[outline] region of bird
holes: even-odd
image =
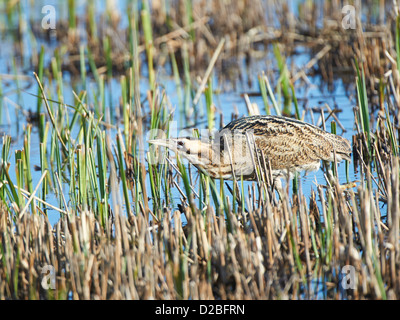
[[[221,178],[229,180],[240,177],[244,180],[256,180],[256,169],[257,157],[262,156],[270,169],[274,181],[284,177],[294,178],[295,173],[316,171],[320,168],[321,160],[330,162],[346,160],[351,161],[351,146],[348,140],[340,136],[325,131],[314,125],[298,120],[283,116],[265,115],[257,115],[236,119],[228,124],[216,133],[212,138],[206,137],[197,138],[189,137],[148,140],[150,144],[165,147],[186,159],[200,170],[207,173],[213,178]]]

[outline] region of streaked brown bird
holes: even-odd
[[[250,116],[233,121],[227,125],[216,134],[214,139],[178,138],[150,140],[149,143],[166,147],[183,157],[187,158],[190,162],[198,168],[208,172],[210,176],[216,178],[233,179],[233,173],[239,180],[242,175],[244,180],[256,180],[255,165],[257,161],[257,153],[263,155],[271,170],[274,179],[285,177],[288,173],[291,179],[296,172],[307,171],[314,171],[320,168],[321,160],[333,162],[335,152],[337,163],[345,159],[351,161],[351,146],[348,140],[340,136],[325,131],[313,125],[301,121],[279,116]]]

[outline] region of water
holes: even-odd
[[[47,67],[57,43],[37,39],[36,46],[33,46],[28,33],[24,42],[26,46],[22,59],[15,59],[14,40],[11,34],[5,29],[2,34],[2,47],[0,51],[0,78],[2,82],[3,92],[2,102],[3,106],[0,130],[3,135],[8,134],[13,138],[12,151],[19,150],[23,148],[23,129],[27,124],[25,113],[36,108],[36,97],[29,94],[37,94],[38,90],[33,74],[34,70],[28,61],[32,51],[43,43],[46,47],[45,67]],[[341,79],[335,80],[333,93],[327,90],[318,77],[309,77],[311,85],[300,85],[300,80],[295,85],[300,111],[323,107],[327,103],[332,109],[337,105],[342,111],[338,115],[340,121],[346,130],[344,133],[337,125],[337,132],[350,140],[355,133],[353,108],[356,102],[346,94],[346,89]],[[262,59],[254,60],[247,69],[244,58],[239,57],[238,61],[244,81],[239,81],[235,84],[236,90],[223,91],[213,97],[217,108],[216,126],[219,122],[219,113],[223,113],[225,124],[229,122],[233,110],[237,109],[239,116],[248,116],[246,105],[241,93],[259,92],[257,77],[260,71],[270,68],[276,68],[276,63],[270,49]],[[179,106],[176,87],[168,66],[157,69],[157,82],[164,87],[172,105],[175,109],[174,120],[179,121]],[[324,172],[320,170],[301,177],[302,192],[308,197],[315,184],[325,184]],[[312,58],[307,48],[297,47],[297,54],[288,58],[287,63],[293,64],[298,71]],[[32,165],[40,166],[39,149],[39,137],[37,127],[33,127],[32,131],[31,158]],[[72,84],[70,74],[65,71],[63,81],[64,102],[68,104],[74,104],[72,91],[77,89]],[[112,97],[111,102],[108,90],[106,94],[106,102],[111,109],[119,105],[120,91],[119,76],[112,83]],[[199,115],[204,114],[197,127],[201,129],[206,127],[205,104],[203,96],[199,104]],[[347,182],[344,162],[338,165],[339,180],[342,184]],[[250,100],[259,106],[261,114],[265,114],[262,97],[251,95]],[[51,222],[55,223],[59,217],[59,212],[48,208],[47,213]],[[59,206],[59,200],[54,194],[50,194],[46,200],[55,206]],[[41,176],[40,172],[32,171],[33,184],[35,188]],[[226,84],[218,82],[218,74],[214,74],[214,83],[216,88],[223,89]],[[142,94],[144,97],[148,88],[146,79],[142,78],[141,85]],[[175,204],[180,201],[180,194],[174,187],[173,192],[173,199]],[[88,79],[88,94],[93,98],[93,80]],[[15,181],[14,161],[12,152],[10,161],[12,165],[10,172],[13,180]],[[349,176],[350,182],[358,179],[350,164]],[[304,120],[313,124],[310,112],[306,111]],[[331,117],[326,123],[326,129],[330,132]],[[64,185],[64,194],[68,195],[69,185]],[[41,8],[41,4],[39,0],[34,6],[36,9]],[[318,121],[319,114],[315,112],[314,123]],[[26,12],[27,19],[32,17],[33,13]],[[57,90],[53,82],[52,92]],[[124,17],[121,24],[127,24]],[[54,5],[63,6],[55,1]],[[13,62],[21,60],[22,64]],[[82,8],[78,5],[78,13]],[[14,74],[19,75],[15,79]]]

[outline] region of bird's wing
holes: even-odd
[[[342,158],[350,160],[351,148],[349,141],[342,137],[326,132],[315,126],[301,121],[288,118],[273,116],[251,116],[253,117],[241,118],[231,122],[224,128],[221,131],[227,130],[231,132],[243,132],[253,133],[256,141],[256,146],[263,151],[265,155],[269,157],[273,166],[280,168],[282,167],[287,168],[296,165],[308,164],[312,161],[326,160],[333,161],[333,154],[334,150]]]
[[[276,169],[282,169],[295,166],[299,166],[322,160],[320,159],[327,160],[330,156],[330,152],[326,152],[328,150],[320,145],[315,144],[311,141],[303,141],[291,136],[285,137],[283,140],[282,137],[270,136],[269,138],[263,137],[256,137],[255,140],[257,148],[262,150],[267,160],[271,161],[271,166]]]
[[[275,169],[284,169],[296,166],[305,165],[322,160],[327,160],[331,157],[332,149],[332,143],[321,134],[312,131],[307,127],[293,127],[289,126],[273,127],[264,127],[250,128],[246,132],[254,138],[256,147],[262,151],[267,160],[271,162],[271,167]]]

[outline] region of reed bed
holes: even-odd
[[[140,213],[129,216],[115,213],[103,225],[92,211],[70,212],[52,226],[45,215],[27,214],[17,217],[10,216],[4,207],[1,213],[2,262],[0,295],[3,299],[193,299],[397,299],[399,295],[399,175],[399,158],[393,158],[386,166],[382,187],[387,193],[387,216],[381,217],[379,194],[372,189],[360,186],[355,190],[345,190],[337,183],[326,189],[319,187],[309,200],[300,194],[290,198],[285,194],[276,205],[268,196],[265,184],[253,185],[248,192],[246,210],[239,205],[234,213],[227,197],[227,217],[217,214],[211,205],[202,212],[195,206],[181,205],[179,210],[165,210],[163,219],[156,223]],[[43,290],[43,270],[44,266],[53,266],[56,276],[55,290]],[[344,290],[342,267],[349,265],[355,268],[355,288]],[[372,184],[371,177],[366,171],[365,180]],[[188,224],[182,226],[182,212]],[[318,209],[317,201],[322,202],[322,210]]]
[[[26,60],[22,3],[18,1],[5,1],[3,20],[11,27],[16,53],[9,76],[0,74],[0,112],[11,81],[17,93],[15,108],[24,115],[23,142],[16,151],[11,136],[3,135],[0,174],[0,299],[224,299],[400,299],[399,119],[400,101],[398,8],[387,8],[387,4],[370,1],[378,16],[367,15],[368,23],[348,32],[341,29],[341,1],[308,1],[299,4],[297,14],[282,1],[127,1],[126,28],[120,29],[122,14],[107,0],[104,12],[99,13],[95,1],[85,2],[85,14],[79,15],[76,1],[67,1],[65,18],[58,21],[55,40],[49,30],[45,31],[32,21],[26,34],[32,38],[33,54]],[[271,53],[274,66],[256,74],[258,92],[243,94],[249,114],[276,113],[303,119],[307,116],[322,125],[331,120],[331,131],[345,130],[340,121],[340,109],[327,106],[318,110],[305,107],[296,93],[298,86],[310,84],[309,77],[319,73],[324,85],[332,85],[337,76],[341,78],[354,102],[353,164],[346,163],[347,184],[339,183],[337,166],[324,164],[326,185],[317,184],[306,197],[300,179],[289,182],[279,194],[270,183],[268,164],[257,158],[257,180],[253,183],[217,181],[176,159],[157,163],[154,158],[164,156],[148,146],[147,141],[162,131],[169,135],[171,119],[179,120],[181,127],[194,128],[204,117],[209,129],[219,127],[216,95],[229,81],[235,86],[243,67],[237,67],[239,57],[247,56],[245,69],[251,70],[251,60],[260,58],[262,50]],[[178,104],[174,112],[170,97],[160,81],[158,71],[168,64],[176,89]],[[309,48],[313,56],[302,69],[296,69],[287,61],[299,46]],[[29,89],[36,111],[24,112],[22,95]],[[33,141],[39,141],[38,164],[32,162]],[[22,76],[18,73],[25,65],[35,69],[33,76]],[[60,218],[54,225],[49,221],[48,210],[58,211]],[[252,94],[262,96],[264,110],[250,100]],[[359,181],[349,181],[349,169],[358,172]],[[46,51],[53,40],[58,45],[50,54]],[[72,103],[66,103],[66,95],[72,96]],[[318,12],[323,12],[322,24]],[[118,106],[112,105],[117,96]]]

